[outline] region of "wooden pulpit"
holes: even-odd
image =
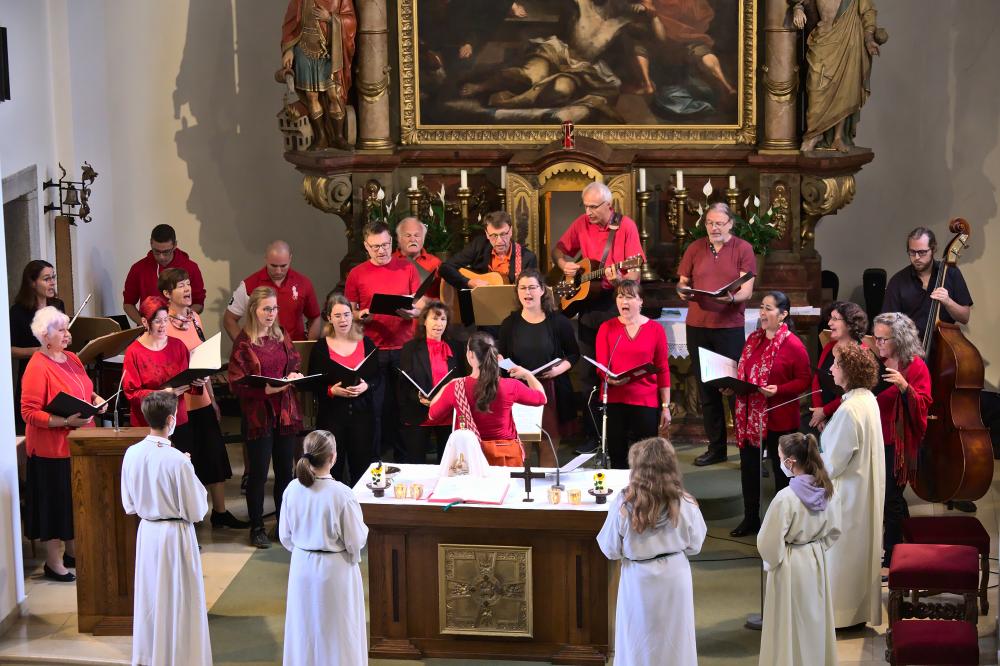
[[[148,433],[148,428],[124,428],[117,432],[112,428],[80,428],[68,435],[71,457],[77,575],[78,631],[98,635],[132,635],[135,553],[138,517],[124,514],[121,495],[121,474],[123,455],[129,446],[143,439]]]

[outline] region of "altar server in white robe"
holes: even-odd
[[[329,431],[317,430],[306,436],[303,446],[304,453],[296,467],[296,478],[284,490],[279,536],[282,545],[292,553],[289,571],[283,659],[284,666],[354,666],[368,663],[367,637],[364,593],[359,565],[368,534],[358,501],[348,487],[332,478],[331,470],[336,458],[335,437]]]
[[[154,666],[200,666],[212,664],[212,658],[200,554],[193,522],[202,521],[208,510],[207,491],[197,478],[189,455],[172,448],[169,438],[176,426],[177,396],[166,392],[152,392],[142,399],[141,410],[151,430],[146,438],[128,448],[123,458],[121,480],[122,503],[127,514],[137,514],[140,518],[136,546],[132,664]]]
[[[633,444],[629,452],[630,481],[609,508],[607,520],[597,538],[600,548],[609,559],[622,561],[616,612],[614,663],[618,666],[696,666],[698,662],[696,644],[692,576],[687,556],[699,553],[708,530],[696,501],[684,490],[675,452],[671,444],[664,438],[649,438]]]
[[[832,600],[825,553],[840,535],[839,506],[833,494],[833,484],[826,471],[817,441],[812,434],[791,433],[778,438],[778,455],[782,472],[791,478],[789,486],[778,492],[770,504],[757,538],[757,547],[767,572],[767,580],[759,663],[763,666],[833,665],[837,662],[835,628]]]
[[[878,365],[870,351],[856,345],[834,350],[835,360],[831,369],[835,382],[845,390],[840,406],[828,423],[821,436],[822,454],[826,468],[833,481],[841,512],[841,536],[827,554],[836,628],[858,628],[865,623],[875,626],[881,624],[881,573],[885,479],[884,445],[878,403],[870,390],[878,380]]]

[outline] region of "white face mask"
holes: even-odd
[[[784,459],[786,460],[779,465],[781,469],[785,476],[791,478],[795,476],[791,468],[794,464],[793,462],[791,466],[786,466],[785,463],[791,459]]]
[[[166,434],[167,438],[171,437],[174,433],[176,428],[177,420],[176,416],[173,416],[171,421],[168,421],[168,428]]]

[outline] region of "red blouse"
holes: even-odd
[[[131,422],[132,426],[148,427],[141,411],[141,402],[146,395],[157,390],[166,382],[189,367],[190,354],[185,344],[177,338],[167,337],[165,347],[159,351],[148,349],[138,339],[130,344],[126,351],[123,366],[123,378],[122,389],[129,402]],[[177,425],[183,425],[188,419],[185,400],[178,400]]]
[[[60,364],[39,351],[33,354],[27,364],[22,381],[21,403],[20,407],[22,416],[26,424],[25,441],[27,455],[48,458],[66,458],[70,456],[68,445],[68,435],[72,428],[66,427],[48,427],[50,414],[43,409],[61,391],[90,403],[93,392],[93,384],[81,362],[76,355],[68,351],[64,352],[67,359]]]
[[[365,358],[364,349],[364,342],[358,341],[356,347],[350,354],[343,356],[337,353],[333,348],[328,346],[329,355],[331,360],[347,368],[353,368],[358,366]],[[332,398],[337,397],[333,392],[333,385],[327,387],[327,394]]]
[[[532,406],[544,405],[546,401],[545,394],[530,388],[518,380],[509,378],[500,378],[496,398],[490,403],[488,412],[482,412],[477,409],[475,402],[475,392],[476,378],[466,377],[451,382],[441,390],[440,397],[429,407],[428,420],[435,422],[443,418],[448,419],[455,408],[455,389],[461,385],[465,391],[475,424],[482,440],[512,440],[518,437],[512,414],[512,407],[514,403]]]
[[[448,359],[452,357],[452,350],[448,343],[442,340],[434,340],[426,339],[432,379],[432,386],[436,386],[445,376],[449,372]],[[449,416],[446,415],[436,420],[427,419],[420,425],[427,426],[439,426],[450,425]]]
[[[625,325],[616,317],[603,323],[598,331],[596,345],[597,360],[614,372],[622,372],[652,361],[659,371],[634,378],[622,385],[608,387],[608,402],[653,407],[660,407],[659,389],[670,387],[670,376],[666,335],[662,326],[657,322],[650,320],[640,326],[634,338],[628,335]],[[603,382],[603,372],[598,372]]]
[[[302,427],[300,411],[294,388],[268,395],[263,388],[251,388],[240,381],[248,375],[259,375],[282,378],[292,372],[298,372],[300,367],[300,357],[287,333],[280,341],[265,337],[259,344],[253,344],[244,330],[235,340],[228,367],[228,376],[231,389],[240,399],[242,412],[247,422],[247,439],[259,439],[277,429],[280,435],[296,434]]]
[[[805,392],[810,382],[811,368],[807,350],[799,337],[792,332],[776,352],[766,384],[777,386],[777,394],[767,399],[767,408],[792,400],[795,396]],[[798,430],[801,424],[799,401],[793,401],[768,413],[764,416],[768,431],[779,432]],[[747,367],[751,367],[758,364],[769,344],[760,344],[751,353]],[[737,400],[746,398],[738,395]]]

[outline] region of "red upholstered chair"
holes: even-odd
[[[943,544],[971,546],[976,548],[980,557],[979,608],[982,615],[987,615],[989,607],[987,593],[990,571],[989,565],[990,545],[990,536],[977,518],[970,516],[957,516],[955,517],[914,517],[905,519],[902,526],[903,536],[906,542],[918,544]]]
[[[972,546],[957,545],[901,543],[894,548],[889,572],[889,600],[888,604],[889,626],[886,636],[887,644],[887,657],[892,654],[894,642],[894,626],[898,621],[912,617],[922,619],[963,620],[975,628],[977,622],[978,566],[978,551]],[[961,603],[919,601],[921,596],[933,596],[942,593],[956,594],[964,598]],[[910,601],[904,600],[906,595],[913,595]]]
[[[979,664],[979,647],[976,626],[965,622],[957,622],[945,620],[899,620],[892,628],[893,637],[891,653],[888,658],[890,663],[896,666],[936,665],[941,664],[956,665]]]

